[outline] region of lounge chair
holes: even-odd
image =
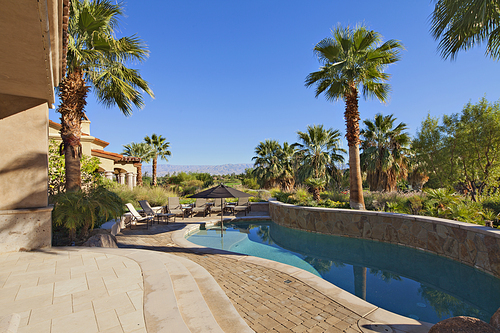
[[[185,214],[185,213],[181,206],[179,202],[179,197],[169,197],[168,200],[167,209],[167,213],[173,214],[176,216],[181,215],[184,220]]]
[[[212,213],[215,213],[222,212],[225,207],[225,202],[223,198],[216,198],[215,201],[214,206],[213,204],[210,208],[210,217]]]
[[[207,214],[209,210],[209,206],[207,204],[207,199],[201,198],[197,198],[195,204],[195,205],[192,209],[192,214],[194,215],[198,213],[203,213],[204,218]]]
[[[244,211],[245,213],[245,217],[250,210],[249,198],[248,197],[244,197],[242,198],[238,198],[238,202],[233,211],[235,215],[237,212]]]
[[[174,218],[174,223],[175,221],[175,215],[170,213],[163,213],[163,208],[161,208],[156,211],[152,208],[147,200],[143,200],[139,201],[139,203],[146,215],[151,216],[152,216],[154,220],[156,217],[159,224],[160,218],[162,219],[166,218],[168,224],[169,219],[172,217]]]
[[[131,203],[126,203],[128,204],[125,204],[127,208],[132,215],[132,218],[130,222],[130,228],[132,229],[133,222],[135,221],[136,223],[141,222],[146,222],[147,228],[149,228],[149,222],[153,220],[153,216],[147,215],[144,217],[141,216],[134,207]]]

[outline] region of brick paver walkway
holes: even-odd
[[[257,332],[361,332],[357,325],[360,316],[297,279],[285,273],[254,264],[242,262],[225,256],[203,253],[198,249],[194,250],[182,248],[173,243],[171,235],[173,231],[184,227],[182,223],[155,225],[148,230],[144,229],[124,230],[117,236],[119,247],[133,247],[168,252],[190,259],[205,268],[215,279],[231,300],[235,307],[251,328]]]

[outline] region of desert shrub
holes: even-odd
[[[115,193],[122,199],[124,203],[131,203],[138,209],[140,209],[140,205],[138,203],[139,200],[147,200],[151,206],[165,206],[168,202],[168,197],[172,197],[179,196],[174,192],[170,191],[162,187],[137,186],[130,190],[127,185],[123,185],[113,182],[106,185],[109,190]]]

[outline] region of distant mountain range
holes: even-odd
[[[236,173],[234,174],[239,174],[244,173],[245,169],[253,167],[253,164],[235,164],[213,165],[180,165],[158,164],[157,168],[157,172],[158,176],[163,176],[167,174],[171,174],[181,172],[193,172],[208,173],[212,175],[222,175]],[[148,165],[144,165],[142,169],[143,171],[151,175],[152,171],[152,166]]]

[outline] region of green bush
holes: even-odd
[[[81,234],[85,237],[88,233],[89,229],[93,229],[98,221],[106,221],[111,219],[120,217],[124,212],[124,203],[118,195],[102,186],[98,186],[90,189],[89,191],[63,192],[59,193],[51,198],[55,206],[52,214],[53,222],[56,226],[63,226],[68,229],[71,241],[75,239],[77,230],[81,230]]]

